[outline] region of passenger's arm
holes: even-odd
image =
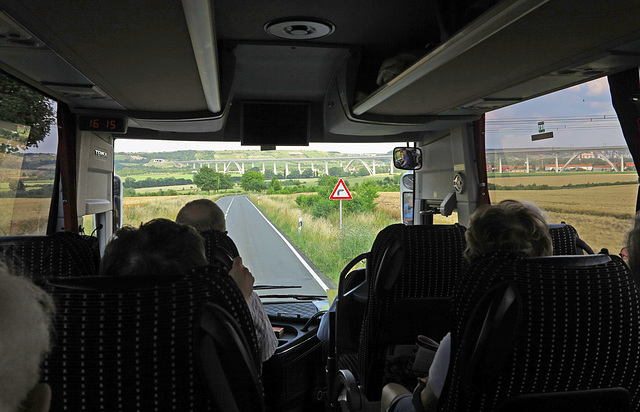
[[[265,361],[271,357],[277,348],[278,342],[267,314],[259,297],[255,292],[252,292],[248,301],[249,307],[256,331],[261,362]]]
[[[245,299],[248,304],[253,291],[253,285],[255,280],[253,276],[249,270],[242,263],[242,258],[238,256],[233,261],[233,265],[229,273],[229,274],[234,280],[240,289]]]

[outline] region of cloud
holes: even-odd
[[[607,79],[604,77],[584,84],[583,86],[587,88],[587,96],[602,96],[604,95],[609,96],[609,87]]]

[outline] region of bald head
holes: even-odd
[[[208,199],[197,199],[186,204],[179,212],[176,219],[177,223],[189,225],[201,232],[212,230],[217,230],[222,232],[226,232],[226,226],[224,213],[217,204]]]

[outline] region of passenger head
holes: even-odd
[[[0,263],[0,411],[16,411],[27,395],[32,390],[39,380],[39,368],[44,355],[50,351],[50,337],[52,329],[52,317],[55,311],[54,303],[51,297],[41,289],[34,285],[28,278],[11,274],[4,263]]]
[[[226,226],[224,213],[216,203],[208,199],[197,199],[186,204],[179,212],[176,219],[178,223],[189,225],[201,232],[212,230],[217,230],[226,233]]]
[[[547,224],[544,218],[540,213],[538,207],[534,208],[514,200],[504,200],[496,205],[486,206],[481,206],[471,216],[469,227],[465,234],[467,246],[463,254],[468,261],[482,254],[495,251],[515,252],[528,257],[547,256],[553,254],[552,243]]]
[[[635,215],[633,228],[627,233],[625,238],[625,242],[627,257],[627,263],[632,273],[637,276],[640,276],[640,213]]]
[[[177,274],[195,267],[207,264],[203,239],[195,229],[190,226],[179,224],[167,219],[154,219],[142,225],[138,228],[130,227],[124,227],[118,231],[107,245],[100,266],[100,275],[108,275],[113,276],[147,274],[168,275]]]

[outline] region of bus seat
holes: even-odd
[[[640,376],[631,365],[640,363],[640,296],[628,268],[619,257],[604,255],[562,256],[523,258],[508,253],[494,253],[476,262],[461,280],[453,297],[454,324],[451,334],[452,349],[449,370],[437,410],[444,412],[470,410],[481,412],[498,410],[503,403],[505,412],[520,402],[512,399],[524,394],[542,394],[577,391],[576,397],[585,399],[593,395],[589,390],[621,388],[629,392],[632,404],[628,410],[640,410]],[[575,403],[573,410],[580,409]]]
[[[260,377],[252,358],[249,344],[236,321],[228,312],[218,305],[207,302],[203,309],[199,327],[199,336],[197,350],[199,356],[202,373],[206,378],[211,396],[214,400],[217,411],[259,412],[265,410],[265,404]]]
[[[457,281],[465,266],[462,254],[465,247],[465,228],[460,225],[406,226],[401,223],[384,228],[377,236],[367,260],[368,296],[360,337],[357,360],[358,368],[353,372],[362,389],[362,393],[368,401],[379,401],[382,387],[394,365],[395,360],[388,361],[386,357],[401,345],[412,347],[420,333],[439,341],[450,329],[450,297]],[[412,376],[402,376],[411,379],[414,384]]]
[[[544,411],[563,412],[586,411],[630,412],[630,394],[625,388],[609,388],[588,390],[529,394],[519,395],[509,399],[499,406],[498,412],[535,412]]]
[[[553,250],[553,255],[580,255],[585,253],[590,254],[594,254],[594,252],[590,246],[579,237],[576,228],[563,222],[559,224],[548,224],[549,232],[552,238]]]
[[[350,261],[342,271],[339,277],[338,288],[338,292],[336,298],[336,313],[340,312],[340,319],[336,315],[330,330],[331,336],[334,340],[335,353],[338,358],[343,358],[343,355],[357,353],[360,332],[366,301],[367,285],[366,268],[361,268],[352,270],[355,265],[368,258],[370,252],[366,252],[359,255]]]
[[[149,275],[114,277],[55,278],[49,281],[47,288],[56,301],[55,340],[51,354],[45,359],[42,370],[42,381],[50,385],[53,393],[51,410],[114,410],[138,411],[161,410],[192,410],[205,411],[218,410],[208,392],[209,385],[199,369],[200,365],[195,349],[199,343],[194,332],[199,324],[203,303],[212,302],[225,309],[236,321],[249,346],[250,357],[258,374],[261,368],[253,323],[248,307],[234,281],[217,268],[206,266],[181,275],[161,277]]]
[[[0,237],[0,259],[5,261],[11,268],[28,276],[37,284],[43,285],[49,277],[58,277],[95,276],[98,269],[97,262],[89,244],[79,235],[68,232],[57,232],[48,236],[12,236]]]

